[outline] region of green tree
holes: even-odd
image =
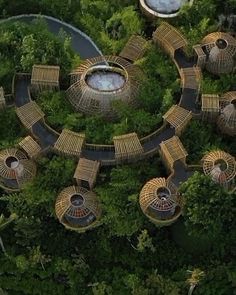
[[[181,136],[181,140],[186,149],[189,153],[188,160],[191,164],[198,164],[206,152],[215,149],[222,149],[230,152],[231,148],[230,145],[226,145],[220,136],[215,131],[216,127],[212,124],[208,124],[208,123],[195,120],[192,120],[184,132]],[[195,143],[197,138],[197,144]]]
[[[131,35],[136,34],[141,34],[143,27],[143,23],[133,6],[127,6],[122,11],[114,13],[111,18],[106,21],[106,31],[101,31],[101,39],[102,43],[108,47],[109,51],[113,53],[113,54],[117,53],[121,50],[125,43]]]
[[[173,104],[173,99],[172,90],[170,89],[166,89],[165,94],[164,93],[161,109],[161,110],[164,114]]]
[[[156,250],[156,249],[153,244],[152,239],[149,235],[147,230],[145,228],[138,237],[138,241],[137,248],[138,251],[142,252],[148,249],[149,250],[154,253]]]
[[[22,68],[25,72],[26,71],[31,68],[34,63],[38,63],[38,61],[35,56],[35,52],[37,47],[36,40],[32,34],[25,36],[22,41],[22,51],[21,62]]]
[[[151,291],[150,294],[161,295],[167,295],[165,294],[174,295],[180,295],[180,289],[177,283],[171,279],[170,278],[166,278],[163,276],[159,274],[158,275],[156,270],[155,272],[149,275],[147,279],[147,287],[148,285]]]
[[[4,23],[0,25],[0,31],[3,36],[2,40],[0,42],[1,53],[4,58],[10,62],[14,62],[15,69],[18,71],[30,72],[33,64],[38,63],[53,65],[60,65],[62,74],[64,74],[71,70],[71,66],[74,54],[71,48],[70,41],[68,37],[63,38],[54,36],[53,34],[48,31],[46,23],[42,19],[38,19],[29,24],[20,22]]]
[[[191,275],[187,280],[187,281],[190,286],[189,290],[188,295],[192,295],[194,290],[199,283],[204,277],[205,275],[204,271],[200,270],[202,269],[197,268],[192,271],[188,270],[187,272]]]
[[[15,213],[13,213],[7,218],[6,219],[2,213],[0,216],[0,231],[2,231],[4,229],[11,223],[15,220],[16,220],[17,216]],[[2,250],[6,255],[6,252],[3,242],[2,238],[0,236],[0,245]]]
[[[0,148],[2,149],[6,148],[11,147],[19,141],[19,139],[25,135],[25,131],[19,122],[18,118],[13,108],[6,108],[8,109],[1,110],[0,113],[0,122],[1,126],[0,133]]]
[[[228,228],[232,227],[234,223],[234,211],[236,199],[236,194],[228,192],[225,188],[213,182],[209,177],[197,172],[184,183],[183,183],[180,190],[184,199],[184,214],[186,226],[194,233],[202,234],[203,233],[219,238],[222,233]]]

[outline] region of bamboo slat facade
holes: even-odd
[[[172,182],[163,178],[154,178],[146,183],[141,190],[139,200],[140,206],[144,214],[155,224],[159,226],[164,226],[169,225],[175,221],[181,214],[181,200],[176,188],[176,186],[171,183]]]
[[[198,91],[200,90],[201,74],[201,69],[198,67],[190,67],[188,68],[181,68],[180,72],[181,80],[181,86],[182,88],[186,88],[193,89]]]
[[[96,180],[99,170],[100,166],[100,162],[91,160],[84,158],[80,158],[76,169],[74,174],[74,178],[76,181],[78,186],[84,187],[89,189],[92,190],[96,182]]]
[[[185,50],[187,45],[187,42],[181,33],[175,28],[169,24],[165,22],[162,22],[161,24],[156,30],[153,34],[153,42],[157,44],[164,49],[164,51],[168,54],[173,58],[174,58],[175,52],[176,50],[181,49]]]
[[[144,152],[143,148],[138,137],[136,133],[130,133],[125,135],[117,136],[113,137],[114,144],[115,148],[115,155],[116,161],[117,163],[133,161],[134,160],[139,160],[142,156]]]
[[[40,146],[31,136],[27,136],[20,142],[19,143],[20,148],[24,150],[30,158],[34,158],[38,156],[42,150]]]
[[[185,128],[192,118],[192,112],[185,109],[177,105],[173,105],[163,116],[164,121],[169,123],[171,126],[175,128],[175,131],[176,135],[180,136],[182,132]]]
[[[120,53],[119,56],[123,58],[127,59],[133,62],[141,58],[142,58],[146,51],[147,47],[147,42],[143,37],[136,35],[132,35],[134,36],[131,36],[127,43]]]
[[[32,72],[31,81],[31,85],[32,89],[36,91],[51,90],[55,90],[59,89],[59,80],[60,68],[59,66],[39,65],[33,65]]]
[[[45,114],[43,112],[40,108],[35,101],[31,101],[20,107],[16,108],[16,112],[19,118],[22,123],[27,129],[31,129],[34,124],[44,118]]]
[[[193,47],[194,53],[196,57],[196,66],[201,67],[199,68],[204,68],[206,61],[206,55],[202,48],[203,47],[199,44],[198,44],[194,46]]]
[[[101,207],[99,202],[95,193],[84,188],[76,186],[71,186],[64,189],[58,196],[55,205],[55,212],[57,217],[62,224],[68,229],[75,230],[79,232],[83,232],[94,227],[99,224],[99,219],[101,215]]]
[[[80,66],[71,73],[71,83],[72,83],[66,92],[67,98],[76,110],[88,115],[95,115],[99,114],[107,118],[114,118],[116,113],[113,106],[114,102],[121,101],[133,106],[136,104],[136,98],[139,92],[139,88],[141,84],[143,74],[138,66],[134,65],[123,58],[116,56],[100,56],[85,60]],[[112,90],[101,90],[93,88],[87,83],[87,78],[99,69],[103,71],[107,71],[119,73],[124,79],[124,85],[118,89]],[[107,65],[104,65],[106,61]]]
[[[180,140],[179,137],[175,136],[174,136],[169,139],[160,143],[160,153],[163,160],[168,170],[173,171],[174,163],[179,160],[182,161],[186,166],[186,158],[188,154]]]
[[[62,154],[67,155],[79,157],[81,154],[82,150],[85,140],[85,134],[78,133],[71,131],[67,129],[63,129],[62,132],[57,140],[54,145],[55,150]]]
[[[4,150],[0,151],[0,183],[3,188],[10,191],[17,191],[21,189],[27,183],[33,180],[36,174],[36,166],[33,161],[28,159],[26,154],[22,151],[15,148],[11,148]]]
[[[202,160],[203,166],[203,170],[205,175],[209,175],[212,179],[213,181],[218,183],[227,187],[233,182],[235,181],[236,171],[236,162],[234,157],[229,154],[225,152],[220,150],[210,152],[204,156]]]
[[[236,39],[228,33],[220,32],[215,32],[206,36],[201,42],[203,49],[206,53],[207,57],[206,65],[206,69],[210,72],[217,75],[223,74],[230,73],[234,71],[236,63],[235,64],[236,50]]]
[[[220,98],[220,107],[221,111],[217,122],[218,127],[221,131],[221,132],[230,136],[236,136],[236,91],[232,91],[224,94],[222,98]]]
[[[6,102],[4,92],[3,87],[0,87],[0,110],[5,108],[6,104]]]
[[[219,95],[209,94],[202,94],[201,99],[201,112],[202,120],[210,122],[214,122],[218,118],[220,111]]]

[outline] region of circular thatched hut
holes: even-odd
[[[236,136],[236,91],[231,91],[233,92],[228,92],[224,94],[220,100],[220,115],[219,115],[217,123],[218,127],[221,131],[221,132],[231,136]]]
[[[93,227],[98,224],[98,221],[101,215],[101,209],[100,204],[95,193],[84,188],[77,186],[71,186],[64,189],[58,196],[56,201],[55,208],[56,215],[61,223],[67,228],[73,230],[83,232]]]
[[[121,57],[115,56],[101,56],[85,60],[78,68],[71,73],[71,86],[66,90],[67,98],[76,110],[89,115],[99,114],[107,118],[115,117],[115,113],[114,103],[117,101],[121,101],[131,105],[135,105],[135,101],[141,81],[142,73],[140,68]]]
[[[17,191],[21,189],[26,183],[30,181],[35,177],[36,173],[36,166],[34,162],[28,158],[24,152],[19,150],[15,148],[11,148],[0,151],[0,183],[3,188],[10,191]]]
[[[236,39],[228,33],[220,32],[215,32],[207,35],[201,42],[203,50],[206,54],[206,61],[205,66],[208,71],[212,73],[217,75],[229,73],[233,72],[235,67],[236,47]]]
[[[164,178],[154,178],[146,183],[142,189],[140,193],[140,198],[139,200],[141,208],[143,212],[151,221],[157,225],[161,226],[168,225],[172,223],[180,216],[181,212],[181,207],[180,196],[178,195],[176,187],[169,181]]]
[[[236,162],[234,157],[229,154],[225,152],[220,150],[210,152],[204,156],[202,160],[203,166],[203,170],[205,175],[209,175],[212,179],[215,182],[228,187],[230,183],[234,181],[236,173]]]

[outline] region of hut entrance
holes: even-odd
[[[10,156],[6,158],[5,162],[7,166],[8,167],[12,169],[18,168],[16,167],[19,165],[19,161],[16,157],[12,156]]]
[[[216,46],[220,49],[225,49],[226,48],[228,44],[227,43],[224,39],[220,38],[216,40]]]
[[[156,192],[157,197],[162,200],[165,200],[169,198],[171,194],[169,189],[166,187],[161,187],[157,189]]]
[[[236,110],[236,99],[233,99],[231,102],[231,103],[235,108]]]
[[[90,188],[89,182],[85,180],[81,179],[83,180],[80,180],[80,185],[85,188],[89,190]]]
[[[73,194],[70,199],[71,203],[74,207],[79,207],[83,206],[84,202],[84,197],[80,194]]]
[[[219,159],[215,161],[215,166],[219,167],[221,171],[223,171],[227,170],[228,166],[227,162],[222,159]]]

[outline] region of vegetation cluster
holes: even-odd
[[[139,193],[145,182],[155,177],[166,177],[166,172],[158,156],[142,162],[110,168],[102,168],[95,189],[102,203],[103,213],[100,227],[82,234],[66,230],[55,217],[54,206],[57,195],[63,188],[72,184],[73,173],[77,164],[75,160],[50,154],[39,159],[37,178],[20,193],[7,194],[0,188],[0,212],[6,217],[0,216],[0,294],[17,295],[37,295],[51,294],[86,295],[90,294],[99,295],[182,295],[187,294],[189,287],[198,285],[194,291],[194,295],[230,295],[236,293],[236,231],[235,214],[236,191],[229,191],[214,183],[200,172],[196,172],[181,188],[184,202],[184,215],[175,224],[167,228],[156,228],[141,212],[138,201]],[[161,122],[161,115],[174,103],[179,100],[179,86],[176,70],[169,59],[158,49],[151,46],[144,58],[138,61],[148,79],[144,81],[139,98],[140,108],[132,110],[122,105],[118,106],[119,121],[109,124],[99,117],[86,117],[74,112],[66,101],[64,93],[43,93],[37,100],[47,115],[47,123],[59,131],[63,128],[86,132],[87,141],[98,143],[110,143],[113,135],[136,131],[140,137],[156,129]],[[40,13],[54,16],[74,25],[87,33],[105,54],[117,54],[133,33],[141,33],[148,39],[159,20],[150,24],[141,14],[136,1],[132,0],[79,0],[37,0],[12,1],[0,0],[1,17],[30,13]],[[0,24],[1,37],[0,42],[0,83],[9,94],[11,90],[11,79],[16,71],[29,71],[34,63],[60,64],[64,78],[72,67],[79,64],[80,60],[71,50],[70,40],[62,33],[57,38],[49,33],[41,21],[29,25],[12,22]],[[190,46],[197,43],[208,33],[217,29],[217,21],[220,14],[229,14],[236,10],[235,0],[197,0],[191,8],[184,7],[179,17],[170,22],[181,30],[190,42]],[[190,164],[198,164],[205,153],[214,148],[221,148],[235,156],[235,138],[226,137],[217,132],[215,126],[193,121],[183,134],[181,140],[189,155],[187,159]],[[0,149],[13,146],[25,136],[26,132],[19,122],[13,108],[8,108],[0,113]],[[229,90],[235,90],[235,74],[218,77],[214,77],[204,72],[203,91],[210,93],[222,93]],[[227,26],[220,29],[227,31]]]

